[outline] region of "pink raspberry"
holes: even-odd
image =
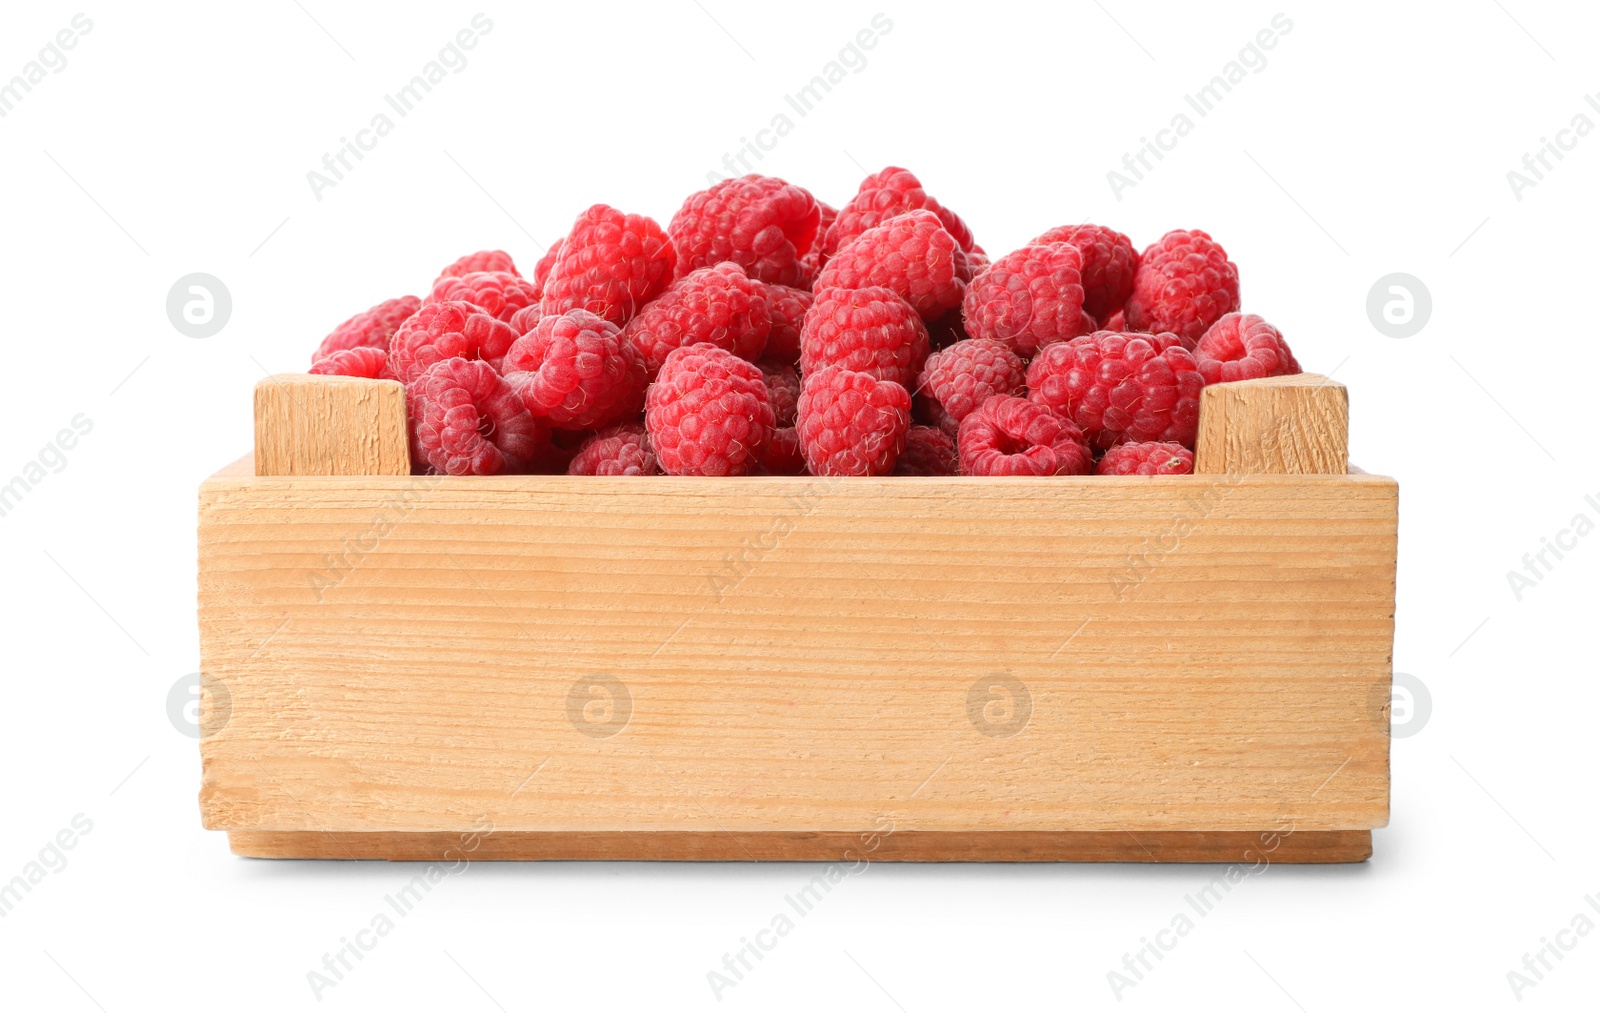
[[[518,276],[504,272],[473,272],[459,277],[443,277],[436,284],[424,304],[434,304],[446,301],[465,301],[473,304],[501,322],[509,321],[516,311],[538,301],[538,294],[533,284]]]
[[[769,359],[764,359],[756,364],[762,372],[768,389],[769,400],[773,408],[777,427],[794,426],[795,413],[802,382],[795,367],[786,363]]]
[[[531,331],[541,318],[542,315],[539,304],[535,303],[520,309],[513,314],[508,322],[514,331],[520,336]]]
[[[820,476],[853,476],[889,474],[904,447],[910,422],[910,397],[903,385],[838,366],[829,366],[805,375],[797,410],[797,427],[803,453],[812,474]]]
[[[1153,333],[1171,332],[1177,335],[1187,349],[1193,349],[1208,327],[1224,315],[1239,309],[1239,273],[1221,246],[1203,231],[1173,230],[1143,251],[1135,274],[1133,288],[1124,307],[1127,324],[1132,330]]]
[[[799,362],[801,330],[806,312],[813,303],[813,295],[810,291],[779,285],[766,285],[765,289],[768,300],[771,328],[764,353],[766,357],[794,363]]]
[[[624,328],[624,335],[642,351],[649,375],[655,377],[671,350],[700,342],[709,342],[752,362],[762,356],[770,333],[771,319],[764,287],[747,277],[738,265],[727,262],[696,270],[671,285],[661,296],[644,307]]]
[[[543,317],[531,332],[517,339],[505,356],[503,369],[506,379],[521,397],[533,416],[551,427],[575,430],[594,429],[634,417],[643,407],[646,378],[642,355],[614,324],[586,311],[575,309],[561,315]]]
[[[936,401],[948,417],[958,424],[994,395],[1017,395],[1026,391],[1026,365],[1004,342],[973,337],[929,356],[917,383],[917,392]]]
[[[554,241],[535,264],[533,282],[541,300],[550,276],[565,244],[565,236]]]
[[[1220,318],[1202,336],[1194,352],[1201,372],[1207,383],[1227,382],[1301,373],[1301,369],[1279,330],[1259,316],[1251,314],[1230,313]]]
[[[387,300],[353,316],[336,327],[323,341],[313,356],[313,362],[339,351],[360,347],[373,347],[387,350],[392,335],[399,326],[420,308],[421,302],[415,295]]]
[[[1124,304],[1132,290],[1134,276],[1138,263],[1138,254],[1127,236],[1106,227],[1090,224],[1081,224],[1050,229],[1032,241],[1034,245],[1062,242],[1077,247],[1082,259],[1080,271],[1085,295],[1082,307],[1097,321],[1102,321]]]
[[[1088,475],[1093,467],[1093,456],[1078,426],[1040,404],[1018,397],[998,395],[989,399],[961,423],[958,439],[960,465],[964,474],[983,476],[1021,475],[1025,476]]]
[[[961,303],[963,287],[972,277],[966,255],[932,211],[916,211],[893,218],[862,233],[831,257],[822,270],[813,289],[819,294],[830,288],[854,289],[885,286],[906,299],[925,320],[935,320]]]
[[[392,380],[398,379],[390,368],[388,354],[384,349],[368,346],[362,346],[335,352],[318,360],[307,372],[313,375],[331,375]]]
[[[1194,454],[1178,443],[1168,442],[1124,443],[1107,450],[1094,471],[1098,475],[1136,475],[1143,476],[1192,474],[1194,467]]]
[[[486,362],[450,357],[433,364],[406,389],[413,426],[413,459],[447,475],[488,475],[521,473],[548,442],[548,433],[525,408],[521,400],[500,375]]]
[[[603,429],[586,439],[568,466],[567,473],[573,475],[616,476],[645,476],[662,474],[661,469],[651,446],[644,425],[630,423]]]
[[[915,175],[906,169],[891,166],[865,178],[852,200],[842,209],[824,237],[824,257],[831,257],[864,232],[906,212],[924,210],[934,214],[964,252],[976,249],[971,232],[961,218],[927,193]]]
[[[1126,326],[1125,312],[1119,307],[1107,317],[1103,325],[1098,329],[1126,333],[1136,333]]]
[[[507,351],[518,336],[508,324],[496,319],[476,304],[459,301],[443,301],[425,304],[396,331],[390,343],[391,369],[402,382],[410,383],[436,362],[449,358],[482,359],[499,371]]]
[[[827,258],[823,251],[825,235],[838,216],[838,210],[819,200],[817,202],[820,213],[817,237],[810,250],[801,258],[801,278],[794,286],[808,291],[812,289],[816,278]]]
[[[463,276],[470,273],[489,272],[501,272],[521,277],[509,253],[499,250],[482,250],[461,257],[441,271],[434,284],[446,278]]]
[[[751,278],[770,283],[794,286],[802,280],[801,259],[815,244],[821,212],[814,197],[802,188],[773,177],[751,174],[718,182],[690,196],[671,220],[668,230],[680,256],[679,277],[693,270],[729,260],[742,266]]]
[[[803,475],[807,469],[796,427],[791,425],[776,429],[771,438],[761,451],[759,473],[788,476]]]
[[[959,473],[959,460],[955,444],[951,437],[937,428],[913,424],[908,431],[905,449],[897,460],[893,470],[894,475],[923,476],[951,476]]]
[[[679,259],[672,242],[657,223],[646,216],[626,214],[605,204],[596,204],[578,216],[542,286],[541,314],[556,315],[580,308],[622,326],[671,283]]]
[[[1171,441],[1192,447],[1197,433],[1200,392],[1205,383],[1194,358],[1173,334],[1146,335],[1102,331],[1045,347],[1028,367],[1027,379],[1032,400],[1074,420],[1098,451],[1126,442]]]
[[[894,292],[877,286],[856,289],[832,288],[820,291],[805,318],[801,338],[801,372],[808,375],[827,366],[841,366],[850,370],[869,373],[877,379],[890,380],[910,389],[928,353],[927,329],[911,305]]]
[[[1007,343],[1022,356],[1032,356],[1042,346],[1083,334],[1083,288],[1080,271],[1081,255],[1075,247],[1062,243],[1048,245],[1023,247],[1001,258],[976,277],[966,289],[963,301],[963,318],[967,333],[976,338],[989,338]]]
[[[703,342],[674,349],[665,358],[656,382],[649,387],[646,402],[646,427],[662,468],[670,475],[742,476],[753,470],[776,425],[763,376],[756,366],[715,345]]]

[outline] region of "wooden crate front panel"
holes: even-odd
[[[708,831],[1042,831],[1364,829],[1385,825],[1388,811],[1388,704],[1396,542],[1396,485],[1370,476],[985,479],[216,478],[202,489],[200,541],[202,669],[228,693],[227,721],[203,740],[202,808],[208,828],[276,831]],[[605,707],[611,679],[625,684],[632,707],[625,724]],[[1015,726],[1021,685],[1032,711]]]

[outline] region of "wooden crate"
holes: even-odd
[[[275,376],[257,388],[256,453],[204,483],[200,494],[199,607],[202,653],[202,818],[244,856],[353,858],[1359,862],[1388,818],[1388,726],[1397,530],[1397,483],[1348,469],[1346,390],[1316,375],[1213,386],[1204,392],[1197,475],[1153,478],[440,478],[409,475],[402,390],[391,381]]]

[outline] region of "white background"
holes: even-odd
[[[6,571],[0,880],[11,878],[80,812],[94,828],[0,924],[0,1005],[7,1009],[582,1008],[904,1009],[1017,1008],[1492,1009],[1519,1005],[1506,976],[1600,894],[1595,838],[1597,537],[1586,538],[1518,601],[1505,575],[1600,497],[1596,457],[1593,287],[1600,136],[1588,135],[1519,200],[1506,173],[1588,107],[1600,11],[1576,3],[1137,4],[737,4],[730,1],[490,6],[266,1],[255,4],[105,5],[67,60],[0,120],[0,333],[8,374],[0,402],[0,482],[10,480],[80,412],[94,429],[0,524]],[[705,977],[816,871],[801,866],[484,865],[450,879],[318,1004],[305,977],[412,875],[401,866],[247,861],[199,824],[197,744],[168,722],[167,690],[196,667],[195,504],[199,481],[249,448],[251,387],[266,371],[302,370],[321,335],[354,310],[425,286],[443,264],[472,249],[505,247],[526,270],[580,209],[600,200],[665,221],[728,152],[784,111],[796,124],[758,166],[842,205],[867,170],[908,165],[998,256],[1049,226],[1088,219],[1124,230],[1140,248],[1171,227],[1207,228],[1241,267],[1244,306],[1279,324],[1308,370],[1332,373],[1351,389],[1354,462],[1402,483],[1396,669],[1421,679],[1433,698],[1427,726],[1394,744],[1393,821],[1360,867],[1272,868],[1235,889],[1144,981],[1116,998],[1106,976],[1211,876],[1205,867],[873,866],[838,889],[743,982],[716,1001]],[[482,10],[494,23],[468,59],[319,202],[305,177]],[[207,340],[180,335],[163,309],[172,282],[195,270],[222,278],[234,300],[230,323]],[[1434,309],[1421,333],[1400,341],[1378,333],[1364,308],[1375,279],[1398,270],[1423,279]],[[34,2],[0,14],[0,81],[20,71],[81,8]],[[1281,11],[1294,22],[1268,59],[1203,120],[1183,103]],[[1571,1009],[1600,992],[1600,931],[1520,998],[1526,1008]],[[881,12],[893,22],[866,60],[803,119],[783,103]],[[1195,126],[1144,181],[1114,196],[1106,172],[1184,110]]]

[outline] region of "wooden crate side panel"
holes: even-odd
[[[490,819],[502,831],[852,832],[890,818],[905,831],[1369,829],[1387,822],[1387,705],[1395,549],[1395,485],[1381,478],[1217,477],[1158,479],[1010,480],[688,480],[359,478],[216,480],[203,491],[201,537],[202,667],[230,696],[227,723],[203,741],[202,807],[208,827],[280,831],[453,831]]]

